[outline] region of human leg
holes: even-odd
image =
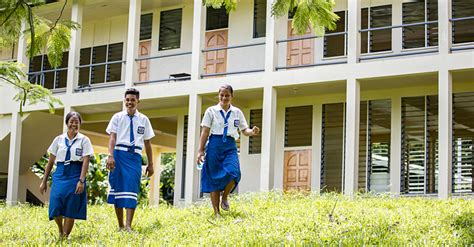
[[[220,204],[220,191],[215,191],[210,193],[211,201],[214,212],[215,217],[216,216],[220,215],[219,202]]]
[[[233,180],[231,180],[226,186],[223,193],[222,198],[222,203],[221,205],[223,210],[229,210],[228,196],[233,188],[235,187],[235,181]]]
[[[119,230],[123,229],[124,228],[123,215],[123,208],[121,208],[115,207],[115,211],[119,226]]]
[[[63,231],[63,218],[62,216],[58,216],[54,218],[55,221],[58,227],[60,237],[63,237],[64,232]]]
[[[126,219],[126,230],[131,231],[132,227],[131,228],[134,215],[135,209],[133,208],[126,208],[126,214],[127,212]]]
[[[64,220],[64,230],[63,228],[64,236],[68,237],[71,232],[74,225],[74,221],[76,221],[72,218],[69,218],[65,217]]]

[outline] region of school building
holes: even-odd
[[[239,0],[236,11],[227,14],[225,9],[208,9],[198,0],[71,0],[66,3],[63,18],[78,22],[82,28],[72,32],[70,49],[65,51],[62,65],[56,69],[51,69],[46,55],[38,55],[30,60],[25,57],[25,40],[21,39],[12,49],[1,51],[1,60],[16,60],[27,65],[28,80],[50,89],[65,103],[50,115],[45,104],[27,105],[23,116],[18,116],[19,105],[11,99],[16,92],[4,83],[0,89],[0,195],[12,204],[34,199],[48,200],[37,193],[40,180],[29,168],[44,155],[53,138],[65,130],[64,117],[71,110],[80,112],[84,119],[81,132],[90,137],[97,152],[107,153],[108,138],[105,129],[113,113],[122,110],[125,88],[134,87],[141,91],[139,110],[150,118],[156,135],[152,142],[157,172],[161,153],[176,152],[174,204],[184,205],[194,202],[202,196],[199,192],[200,175],[195,163],[198,145],[201,118],[206,108],[218,103],[217,92],[219,86],[226,83],[234,87],[234,105],[242,109],[251,125],[261,126],[261,136],[242,137],[238,143],[242,175],[237,193],[256,191],[303,189],[319,192],[336,191],[349,195],[359,191],[388,192],[397,195],[422,195],[446,198],[452,195],[471,195],[474,191],[473,147],[474,133],[474,2],[469,0],[336,0],[334,11],[340,17],[336,30],[327,32],[322,38],[310,30],[303,36],[296,35],[291,28],[292,14],[275,19],[271,15],[272,0]],[[52,20],[56,19],[66,1],[58,0],[37,8],[35,13]],[[151,201],[157,204],[159,195],[159,171],[151,180]]]

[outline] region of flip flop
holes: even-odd
[[[229,201],[222,201],[221,204],[221,208],[226,211],[229,211],[230,210],[230,206],[228,202]]]

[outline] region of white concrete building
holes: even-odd
[[[124,90],[133,86],[141,91],[140,111],[149,116],[157,135],[152,141],[156,158],[155,165],[159,165],[160,153],[177,152],[174,200],[176,205],[191,203],[199,198],[199,172],[194,168],[201,117],[207,107],[217,103],[217,91],[220,84],[229,83],[235,88],[234,104],[241,108],[252,125],[262,126],[261,137],[242,137],[239,143],[242,179],[237,192],[300,189],[319,191],[339,191],[349,195],[359,191],[391,192],[396,195],[434,195],[444,199],[453,194],[471,194],[474,190],[473,148],[474,132],[474,3],[470,0],[338,0],[334,10],[341,18],[335,31],[327,32],[325,37],[316,37],[309,31],[305,36],[295,36],[291,29],[291,16],[275,19],[271,15],[272,0],[240,0],[236,11],[227,15],[224,10],[205,9],[199,0],[74,0],[67,3],[63,17],[78,22],[83,28],[72,33],[71,48],[65,53],[62,68],[51,70],[44,55],[27,61],[23,39],[10,50],[1,51],[1,60],[17,60],[28,65],[29,80],[51,89],[65,104],[53,115],[48,114],[45,104],[27,106],[23,117],[18,116],[18,104],[12,101],[14,91],[7,86],[0,87],[0,197],[6,197],[7,202],[25,201],[29,193],[37,196],[37,180],[28,169],[45,153],[52,139],[62,131],[64,115],[71,110],[79,111],[84,117],[83,132],[90,137],[97,152],[107,152],[106,126],[113,113],[121,110]],[[59,0],[36,9],[38,14],[54,20],[65,2]],[[152,201],[157,202],[159,187],[159,173],[152,180]]]

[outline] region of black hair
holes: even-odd
[[[220,86],[219,91],[220,94],[221,89],[225,89],[230,91],[230,92],[233,97],[233,90],[232,86],[228,84],[223,84],[225,85]]]
[[[133,88],[128,88],[125,92],[124,96],[126,97],[126,95],[131,94],[131,95],[135,95],[137,99],[139,99],[140,93],[137,89]]]
[[[80,114],[78,112],[72,111],[73,112],[69,112],[66,116],[65,123],[68,124],[69,120],[74,116],[75,116],[79,119],[79,123],[82,124],[82,118]]]

